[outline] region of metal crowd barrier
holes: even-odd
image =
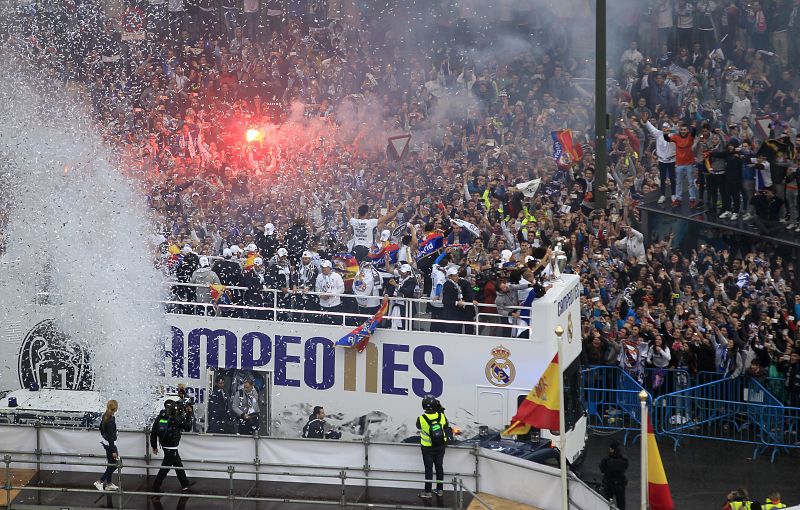
[[[656,432],[672,438],[675,450],[682,440],[688,438],[703,438],[754,445],[753,458],[770,446],[781,441],[780,432],[783,426],[784,405],[755,379],[744,377],[717,380],[661,396],[655,399],[653,413]]]
[[[641,410],[639,398],[639,393],[644,389],[640,383],[617,366],[594,366],[582,371],[583,385],[583,396],[587,409],[588,427],[597,430],[625,430],[624,441],[627,445],[629,434],[635,439],[641,431]],[[652,397],[648,397],[648,402],[652,404]]]

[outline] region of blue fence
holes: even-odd
[[[640,383],[618,367],[612,366],[595,366],[582,371],[583,383],[583,396],[587,407],[588,423],[589,427],[596,430],[625,430],[625,444],[631,432],[634,438],[641,430],[641,412],[639,394],[644,388]],[[648,405],[652,404],[652,399],[648,394]]]
[[[590,429],[603,431],[624,430],[626,443],[631,433],[638,434],[641,424],[639,393],[643,388],[650,393],[651,419],[657,434],[671,438],[676,449],[683,440],[692,438],[719,440],[753,445],[753,458],[771,449],[771,459],[777,452],[800,447],[800,407],[788,407],[783,379],[773,378],[756,379],[747,377],[724,378],[722,374],[701,372],[692,378],[685,370],[665,370],[649,369],[641,376],[642,384],[619,368],[615,367],[591,367],[583,371],[584,395]]]

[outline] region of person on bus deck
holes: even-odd
[[[342,315],[330,315],[331,312],[341,313],[342,307],[341,295],[345,290],[344,282],[341,276],[332,269],[332,263],[328,260],[321,261],[321,272],[317,277],[315,285],[315,291],[320,293],[320,307],[323,313],[321,318],[321,322],[327,324],[342,324]],[[327,316],[325,312],[329,313]]]
[[[295,294],[295,309],[300,310],[315,311],[319,310],[319,299],[317,295],[307,293],[314,291],[315,284],[319,271],[313,260],[313,252],[306,250],[301,255],[300,261],[297,265],[293,275],[293,290]],[[300,313],[296,313],[296,322],[313,322],[314,314]]]
[[[432,395],[428,394],[423,397],[422,403],[423,413],[416,419],[416,426],[420,433],[420,444],[425,474],[424,491],[417,495],[423,499],[430,499],[434,494],[440,497],[444,495],[443,488],[444,471],[443,461],[448,440],[452,438],[452,432],[441,403]],[[436,472],[436,490],[431,492],[434,467]]]
[[[315,406],[312,413],[309,417],[308,421],[304,426],[302,432],[302,438],[328,439],[340,439],[341,433],[334,429],[330,428],[325,419],[326,415],[323,406]]]
[[[408,316],[407,311],[410,306],[413,313],[413,302],[408,302],[404,299],[413,299],[415,296],[415,290],[417,285],[417,281],[414,277],[412,267],[408,264],[402,264],[398,269],[399,279],[391,278],[387,284],[387,294],[399,299],[393,301],[390,311],[391,319],[392,329],[403,329],[404,325],[404,321],[399,318]]]
[[[116,465],[118,457],[118,450],[116,445],[117,435],[116,421],[114,416],[118,409],[118,402],[115,400],[108,400],[106,410],[102,417],[99,428],[102,439],[101,444],[104,448],[106,454],[107,466],[105,471],[101,478],[93,484],[98,491],[117,491],[119,487],[112,483],[112,474],[116,469]]]
[[[230,397],[225,389],[225,378],[220,376],[215,379],[215,386],[209,397],[208,404],[208,425],[207,432],[212,433],[229,433],[230,411]]]
[[[459,284],[458,266],[449,266],[446,272],[447,279],[443,285],[442,294],[442,319],[448,321],[461,321],[462,315],[462,311],[465,305],[462,290]],[[462,333],[463,329],[462,325],[456,323],[448,322],[443,326],[446,333]]]

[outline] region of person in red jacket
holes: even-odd
[[[672,203],[673,207],[679,207],[683,196],[684,177],[688,180],[689,186],[690,207],[694,208],[698,205],[696,177],[695,158],[692,148],[695,140],[696,130],[694,125],[690,127],[684,123],[680,123],[678,134],[663,133],[665,141],[675,143],[676,147],[676,197]]]

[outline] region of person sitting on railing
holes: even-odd
[[[321,272],[317,277],[315,285],[315,291],[320,293],[320,307],[323,312],[328,314],[321,317],[321,322],[325,324],[343,324],[343,316],[331,315],[331,313],[341,313],[342,309],[342,303],[340,295],[344,293],[345,287],[343,279],[337,272],[333,271],[331,261],[327,260],[323,260],[321,264]]]
[[[292,309],[292,293],[293,283],[292,268],[288,259],[289,254],[286,248],[280,247],[276,253],[276,260],[268,269],[266,277],[267,283],[267,287],[276,290],[277,300],[277,307],[281,309]],[[291,321],[291,313],[285,312],[278,312],[277,316],[277,320],[282,321]]]
[[[307,250],[302,253],[300,260],[293,273],[292,282],[292,288],[295,294],[295,308],[299,310],[314,311],[319,311],[319,301],[318,296],[307,293],[314,290],[314,289],[319,270],[317,266],[313,263],[313,253]],[[295,319],[298,322],[303,322],[307,323],[312,322],[314,318],[313,314],[301,313],[297,313]]]
[[[413,313],[413,304],[402,299],[414,299],[417,282],[413,275],[413,271],[410,265],[406,264],[402,264],[398,270],[398,279],[393,278],[389,279],[386,288],[386,294],[399,299],[393,300],[389,315],[394,316],[391,320],[391,325],[392,329],[404,329],[404,320],[399,317],[406,317],[406,311],[410,305]]]
[[[220,284],[220,280],[216,273],[213,272],[209,266],[209,258],[204,256],[200,258],[200,267],[192,274],[191,283],[199,286],[196,287],[197,303],[211,303],[210,285],[215,284]],[[196,312],[197,315],[204,315],[211,314],[211,310],[204,307],[197,307]]]

